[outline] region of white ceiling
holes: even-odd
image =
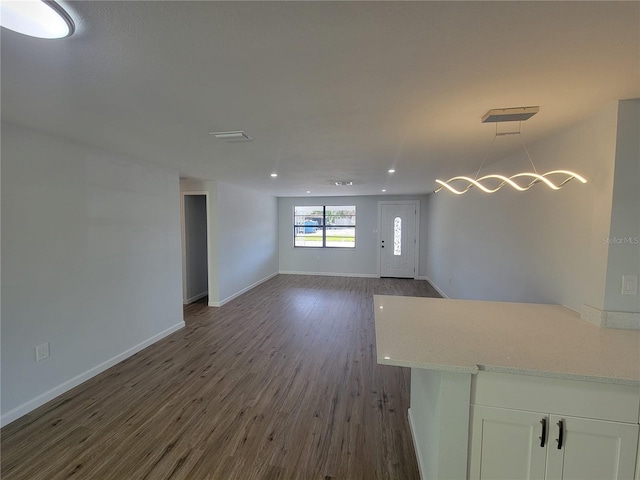
[[[612,101],[640,96],[640,2],[286,2],[86,1],[63,3],[79,26],[74,36],[61,40],[38,40],[1,29],[2,121],[52,133],[141,161],[150,161],[179,170],[181,176],[225,181],[281,196],[312,195],[378,194],[385,187],[388,194],[425,193],[433,190],[435,177],[474,172],[493,139],[494,126],[480,123],[481,116],[490,108],[540,105],[540,112],[523,126],[527,144],[576,122]],[[255,141],[231,144],[211,137],[209,131],[245,130]],[[354,180],[354,187],[334,187],[332,180]],[[398,171],[392,176],[386,171],[393,166]]]

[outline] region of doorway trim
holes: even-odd
[[[377,274],[378,278],[381,278],[381,262],[380,249],[379,247],[381,243],[381,221],[382,205],[411,205],[415,207],[416,217],[415,229],[414,262],[414,279],[419,279],[419,256],[420,248],[419,250],[420,232],[420,200],[403,200],[401,201],[378,201],[378,212],[377,235],[376,255],[377,261]]]
[[[198,299],[188,299],[187,284],[186,234],[185,211],[185,196],[205,196],[206,214],[207,249],[207,261],[208,283],[209,284],[207,294],[210,295],[210,288],[209,261],[211,252],[210,251],[210,223],[209,214],[210,210],[209,199],[209,191],[192,191],[181,191],[180,202],[181,241],[182,273],[182,297],[183,306]]]

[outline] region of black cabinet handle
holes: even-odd
[[[545,447],[546,440],[547,434],[547,419],[545,416],[541,421],[542,427],[542,431],[540,439],[540,447]]]
[[[564,422],[565,421],[561,420],[558,422],[559,432],[557,441],[558,443],[558,449],[562,449],[563,444],[564,428]]]

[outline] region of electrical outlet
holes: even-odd
[[[50,347],[48,342],[43,344],[42,344],[35,347],[36,362],[38,362],[50,356]]]
[[[629,295],[633,296],[638,295],[638,275],[622,275],[622,290],[621,295]]]

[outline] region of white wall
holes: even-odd
[[[277,201],[275,197],[248,189],[220,182],[194,179],[182,179],[179,184],[182,192],[205,192],[207,196],[208,230],[208,268],[209,306],[220,306],[278,273],[278,220]]]
[[[622,285],[622,275],[640,275],[640,99],[622,101],[619,103],[618,118],[618,127],[616,143],[613,201],[610,232],[608,238],[608,255],[604,310],[622,312],[640,312],[640,296],[621,295]]]
[[[427,230],[425,214],[427,195],[401,196],[389,196],[308,197],[282,197],[278,199],[279,225],[279,243],[280,273],[297,273],[366,276],[374,277],[378,275],[378,201],[420,201],[420,227],[419,276],[426,276],[426,250],[423,243]],[[356,205],[356,249],[297,248],[293,247],[293,213],[295,205]]]
[[[523,194],[505,188],[494,194],[486,194],[474,189],[463,195],[455,195],[444,192],[429,195],[427,213],[428,223],[428,276],[448,297],[456,298],[561,304],[578,311],[586,303],[602,310],[608,250],[602,239],[609,235],[612,198],[617,116],[617,102],[594,116],[569,129],[528,147],[539,172],[562,168],[574,170],[588,179],[586,186],[573,181],[560,190],[553,192],[538,184]],[[531,168],[524,152],[520,150],[505,160],[485,168],[482,173],[503,173],[508,175]],[[520,141],[516,136],[511,141]]]
[[[215,199],[216,203],[212,212],[217,238],[213,246],[218,258],[213,264],[217,268],[218,298],[209,300],[210,305],[222,304],[278,273],[278,218],[276,197],[263,194],[255,191],[217,181]]]
[[[182,317],[179,200],[179,182],[177,173],[135,165],[123,159],[57,138],[2,124],[2,310],[1,343],[2,423],[6,424],[184,325]],[[50,342],[51,357],[35,363],[34,346]]]

